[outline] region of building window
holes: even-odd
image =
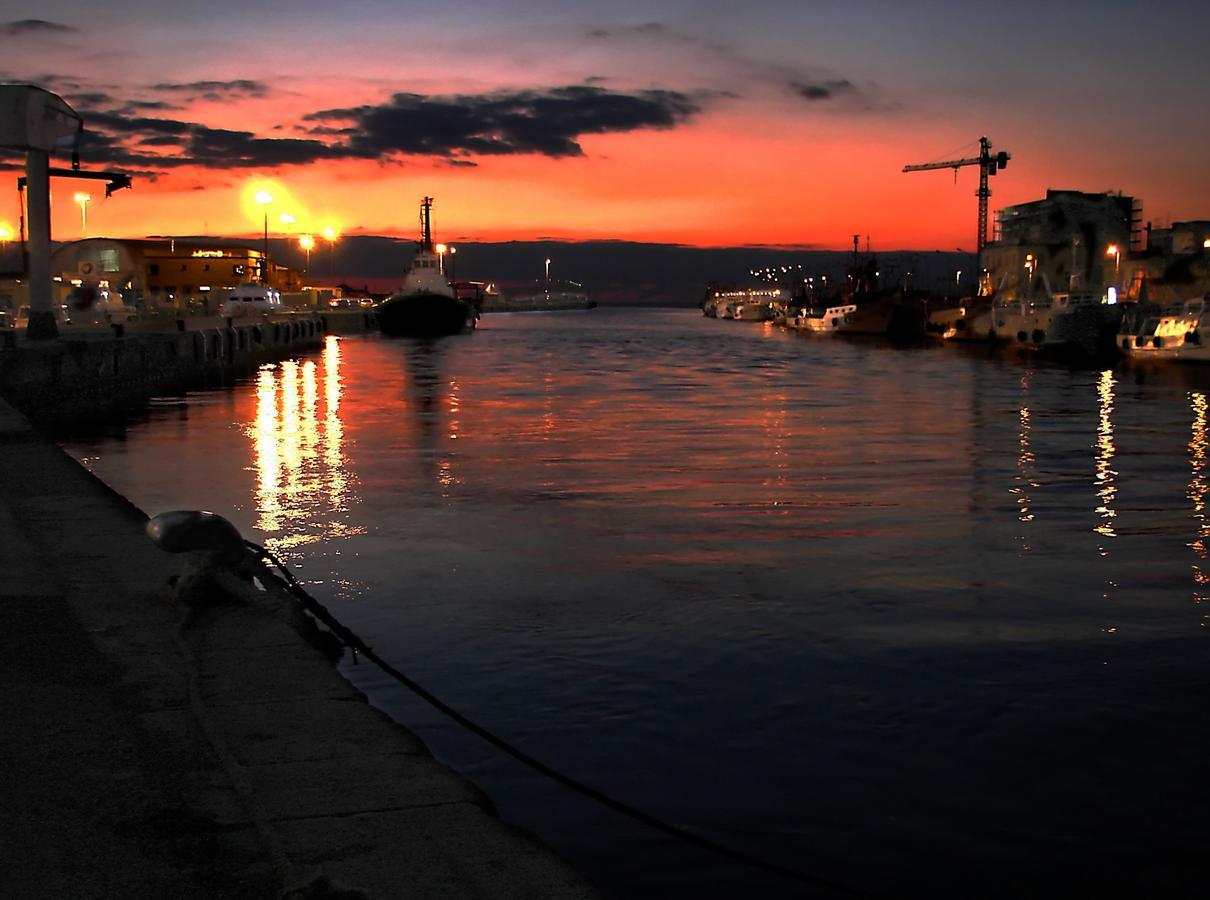
[[[99,255],[99,260],[101,271],[108,273],[119,272],[119,262],[118,251],[115,249],[107,249],[101,251]]]
[[[232,265],[233,274],[238,276],[242,276],[245,274],[246,268],[243,264]]]

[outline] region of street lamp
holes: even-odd
[[[81,232],[82,236],[86,234],[86,207],[91,198],[89,194],[82,192],[77,192],[74,196],[74,201],[80,205],[81,211]]]
[[[1108,256],[1113,256],[1115,260],[1115,282],[1118,281],[1120,269],[1120,247],[1116,244],[1111,244],[1107,247],[1106,254]]]
[[[456,280],[455,271],[455,263],[456,247],[452,245],[447,248],[450,255],[450,263],[451,267],[450,272],[450,281],[452,282]]]
[[[254,198],[256,202],[264,207],[264,233],[263,256],[261,263],[261,281],[262,285],[268,285],[268,259],[269,255],[268,244],[268,205],[274,202],[274,198],[269,192],[262,190],[257,193]]]
[[[287,212],[280,213],[279,219],[285,228],[286,233],[289,234],[291,226],[296,222],[296,218],[291,214]]]
[[[324,228],[323,233],[324,238],[328,241],[329,247],[330,277],[334,277],[334,250],[335,244],[339,237],[339,232],[334,228],[330,226]]]
[[[438,243],[434,248],[439,256],[439,271],[444,274],[444,257],[448,247],[442,243]]]
[[[299,239],[299,246],[306,251],[306,266],[304,269],[304,275],[309,271],[311,252],[315,245],[315,241],[312,235],[308,234],[302,234]]]
[[[545,258],[545,279],[548,285],[549,283],[549,275],[551,260],[550,258]]]

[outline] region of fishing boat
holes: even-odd
[[[476,310],[472,304],[459,297],[444,272],[442,257],[432,240],[431,227],[432,197],[424,197],[421,206],[421,241],[404,279],[402,288],[375,306],[380,332],[394,336],[439,336],[459,333],[475,324]]]
[[[1134,358],[1171,358],[1181,355],[1187,344],[1200,351],[1198,330],[1205,307],[1205,298],[1199,297],[1187,301],[1177,309],[1156,310],[1155,306],[1148,310],[1139,310],[1133,315],[1125,317],[1118,335],[1118,343],[1123,355]]]
[[[835,306],[802,308],[793,321],[794,326],[802,330],[814,333],[826,333],[839,331],[848,317],[857,311],[857,305],[849,303]]]

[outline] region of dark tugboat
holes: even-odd
[[[444,274],[442,259],[433,243],[431,235],[431,214],[432,198],[424,197],[421,206],[421,225],[422,237],[418,251],[412,261],[401,289],[376,306],[379,328],[383,334],[399,336],[438,336],[458,333],[475,324],[476,311],[471,304],[457,297],[454,289]]]

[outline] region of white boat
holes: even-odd
[[[1045,341],[1052,322],[1053,310],[1050,300],[1038,298],[1034,299],[1015,298],[1008,300],[999,300],[994,303],[991,331],[992,339],[1025,349],[1039,349]]]
[[[751,288],[747,289],[709,289],[702,303],[703,314],[708,317],[745,320],[750,321],[765,321],[775,318],[779,315],[782,292],[780,288]],[[745,315],[744,310],[750,307]]]
[[[1210,311],[1205,308],[1206,301],[1210,299],[1210,294],[1203,296],[1203,311],[1200,317],[1196,328],[1186,336],[1185,340],[1176,356],[1177,362],[1203,364],[1210,363]]]
[[[1194,339],[1192,343],[1196,348],[1198,326],[1205,311],[1205,299],[1200,297],[1185,302],[1179,309],[1170,309],[1147,315],[1138,315],[1126,318],[1118,335],[1118,346],[1125,355],[1136,358],[1173,358],[1181,354],[1190,338]]]
[[[583,285],[572,280],[548,280],[537,283],[532,289],[509,294],[503,298],[500,304],[501,309],[512,311],[526,311],[592,309],[597,305]]]
[[[800,309],[793,321],[794,326],[803,330],[815,333],[839,332],[857,310],[856,304],[845,304],[835,306]]]

